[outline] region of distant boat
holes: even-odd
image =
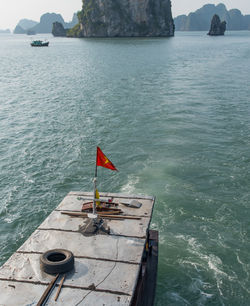
[[[41,40],[35,40],[31,42],[31,46],[34,47],[47,47],[49,46],[49,42],[48,41],[44,41],[44,42]]]

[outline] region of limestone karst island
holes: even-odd
[[[250,72],[250,0],[224,0],[228,7],[220,1],[193,0],[2,0],[0,14],[0,271],[0,306],[213,306],[250,306]]]
[[[53,31],[57,36],[82,37],[168,37],[174,35],[174,24],[171,9],[171,0],[107,0],[101,1],[83,0],[82,10],[78,14],[79,23],[74,27],[65,31],[58,23],[54,24]]]
[[[220,17],[216,14],[215,14],[212,19],[211,24],[210,31],[209,29],[208,35],[213,36],[217,36],[224,35],[224,34],[226,30],[226,21],[222,21],[221,23]]]

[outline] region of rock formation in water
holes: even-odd
[[[30,29],[29,28],[26,32],[27,35],[36,35],[36,32]]]
[[[38,22],[33,20],[27,19],[21,19],[18,24],[20,26],[25,30],[27,30],[33,27],[38,24]]]
[[[24,34],[28,32],[26,31],[30,31],[28,30],[38,24],[38,22],[32,20],[26,19],[21,19],[15,28],[13,33],[16,34]]]
[[[241,11],[234,9],[228,10],[224,4],[213,5],[215,4],[207,4],[202,7],[194,12],[190,13],[188,16],[184,15],[177,16],[174,20],[175,26],[176,31],[207,31],[210,26],[212,17],[216,14],[222,19],[226,21],[228,30],[250,30],[250,15],[242,15]]]
[[[8,29],[4,29],[6,30],[0,29],[0,33],[3,34],[9,34],[12,32]]]
[[[47,13],[43,15],[42,15],[40,19],[40,23],[30,29],[34,31],[37,33],[51,33],[52,31],[52,27],[54,22],[59,22],[63,24],[64,24],[64,20],[60,14],[52,13]]]
[[[67,32],[65,28],[63,27],[62,23],[56,22],[53,23],[52,32],[53,36],[58,37],[66,37],[66,32]]]
[[[82,0],[83,4],[82,9],[78,14],[79,24],[69,31],[68,36],[83,37],[155,37],[166,37],[174,35],[174,26],[171,9],[171,0],[95,0]]]
[[[14,30],[14,34],[26,34],[26,30],[24,30],[21,26],[17,25]]]
[[[68,23],[64,21],[63,17],[59,14],[51,13],[46,13],[41,16],[40,21],[39,23],[31,20],[24,19],[20,20],[14,31],[15,34],[23,34],[28,33],[26,34],[33,33],[51,33],[52,31],[53,23],[55,22],[59,22],[66,28],[71,28],[75,26],[78,22],[77,14],[75,13],[73,16],[72,21]]]
[[[224,35],[224,34],[226,30],[226,23],[224,20],[222,23],[218,15],[215,14],[212,19],[211,24],[210,30],[208,34],[209,35],[211,36],[215,36]]]

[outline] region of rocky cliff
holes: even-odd
[[[78,13],[79,24],[71,32],[71,36],[84,37],[135,37],[152,36],[165,37],[174,35],[174,26],[171,9],[171,0],[89,0],[83,0],[82,11]]]
[[[33,20],[27,19],[21,19],[18,24],[18,26],[22,27],[25,30],[27,30],[33,27],[39,23]]]
[[[26,34],[32,33],[33,36],[36,33],[51,33],[52,31],[53,24],[54,22],[58,22],[62,24],[64,26],[62,27],[70,28],[74,27],[78,22],[77,14],[75,13],[73,16],[72,21],[68,23],[64,21],[63,17],[59,14],[53,13],[46,13],[41,16],[40,21],[39,23],[31,20],[24,19],[20,20],[14,31],[15,34],[23,34],[28,33]]]
[[[224,34],[226,30],[226,23],[224,20],[222,23],[218,15],[215,14],[212,19],[211,24],[210,30],[208,34],[209,35],[211,36],[215,36],[224,35]]]
[[[52,27],[54,22],[59,22],[63,24],[64,26],[64,21],[63,17],[59,14],[53,13],[45,13],[47,14],[43,14],[40,19],[40,23],[30,29],[34,31],[37,33],[51,33],[52,31]]]
[[[52,31],[53,36],[58,37],[66,37],[66,33],[67,31],[63,26],[62,24],[58,22],[54,22],[53,24]]]
[[[237,9],[228,10],[224,4],[213,5],[215,4],[207,4],[202,7],[194,12],[190,13],[188,16],[184,15],[177,16],[174,20],[175,26],[176,31],[207,31],[210,26],[212,17],[216,14],[222,19],[226,21],[228,30],[250,30],[250,15],[244,15]]]
[[[14,30],[14,34],[26,34],[26,30],[24,30],[21,26],[17,25]]]

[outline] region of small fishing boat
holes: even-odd
[[[47,41],[37,40],[35,40],[31,42],[31,46],[34,47],[47,47],[49,46],[49,42]]]

